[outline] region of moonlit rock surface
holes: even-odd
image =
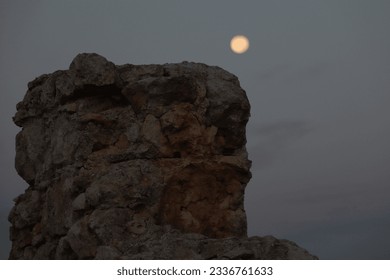
[[[25,193],[18,197],[10,214],[12,248],[9,259],[311,259],[316,258],[292,242],[270,237],[247,237],[247,223],[243,205],[245,188],[251,176],[246,147],[245,127],[249,117],[250,107],[248,100],[236,77],[220,68],[197,63],[187,63],[156,65],[115,65],[97,54],[79,54],[72,62],[68,70],[41,76],[29,83],[27,93],[23,101],[18,104],[14,122],[23,129],[16,136],[16,168],[19,174],[29,185]]]

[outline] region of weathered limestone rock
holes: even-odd
[[[41,76],[29,83],[26,97],[18,104],[14,122],[23,129],[16,137],[16,170],[29,185],[25,193],[18,197],[10,214],[12,248],[9,259],[265,259],[314,258],[294,243],[269,237],[247,237],[246,217],[243,205],[245,187],[250,178],[250,165],[245,146],[245,127],[249,117],[250,105],[235,76],[219,68],[196,63],[188,63],[157,65],[128,65],[117,66],[96,54],[79,54],[73,61],[68,70]]]

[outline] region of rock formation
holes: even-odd
[[[246,215],[243,206],[245,187],[250,178],[250,162],[247,157],[245,127],[249,117],[250,105],[235,76],[219,68],[197,63],[187,63],[156,65],[115,65],[97,54],[79,54],[72,62],[69,69],[38,77],[28,84],[28,91],[23,101],[18,104],[14,122],[23,129],[16,136],[16,168],[19,174],[29,185],[28,189],[15,200],[15,205],[10,214],[12,248],[9,259],[310,259],[315,258],[292,242],[271,237],[247,237]]]

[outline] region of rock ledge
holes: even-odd
[[[22,128],[16,138],[16,168],[19,174],[29,185],[25,193],[18,197],[10,214],[12,248],[9,259],[316,259],[292,242],[271,237],[247,237],[246,217],[243,205],[245,188],[251,176],[246,147],[245,127],[249,117],[250,107],[248,100],[236,77],[220,68],[197,63],[187,63],[156,65],[115,65],[99,55],[82,53],[75,57],[68,70],[40,76],[28,84],[28,90],[22,102],[18,103],[14,123]]]

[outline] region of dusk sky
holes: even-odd
[[[189,61],[217,65],[238,76],[251,104],[251,117],[247,127],[247,146],[252,165],[253,177],[246,189],[245,205],[247,213],[249,235],[269,235],[293,241],[321,259],[390,259],[390,7],[390,0],[314,0],[192,1],[186,0],[58,1],[0,0],[0,168],[0,259],[6,259],[10,250],[8,214],[13,204],[13,199],[24,192],[28,185],[17,174],[14,167],[15,136],[20,129],[12,121],[16,106],[26,93],[27,83],[42,74],[68,68],[71,61],[80,52],[96,52],[116,64],[157,64]],[[236,35],[246,35],[250,41],[249,50],[241,55],[230,51],[230,39]]]

